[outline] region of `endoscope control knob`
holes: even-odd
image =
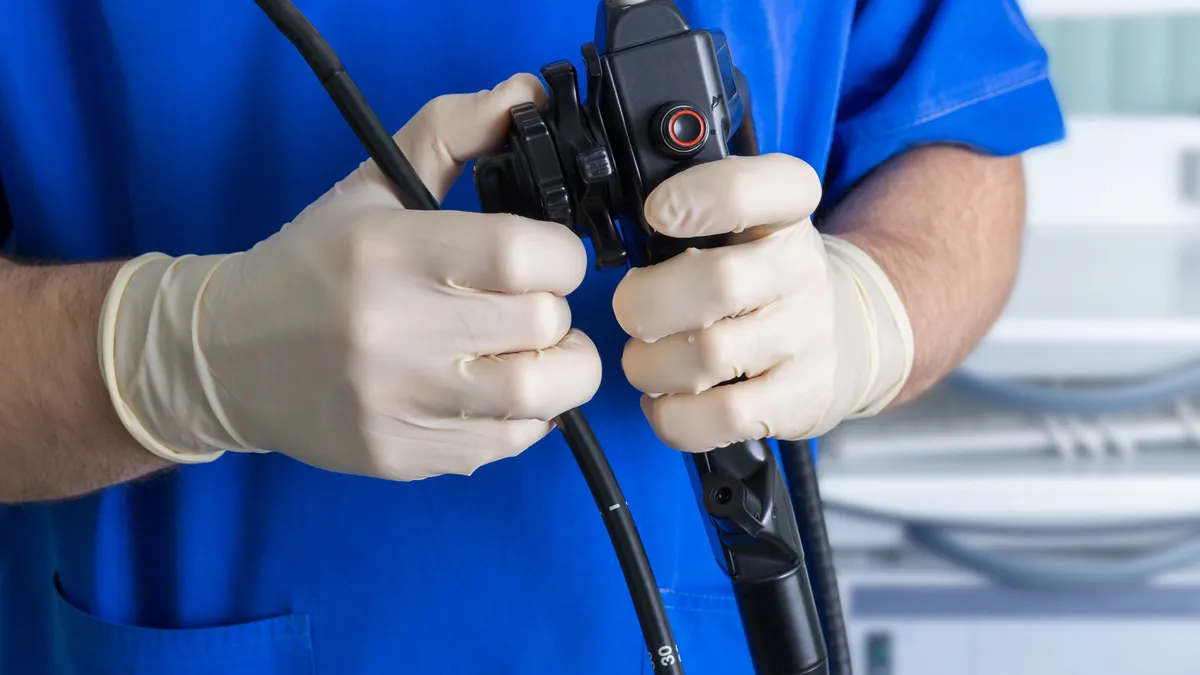
[[[511,112],[513,140],[524,148],[524,158],[528,165],[528,175],[532,182],[546,220],[571,225],[571,203],[565,180],[559,165],[555,143],[541,114],[535,105],[528,103],[513,107]]]

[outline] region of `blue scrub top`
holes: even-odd
[[[486,467],[472,477],[443,477],[404,485],[322,472],[281,456],[232,455],[66,503],[0,508],[0,673],[340,675],[356,674],[621,675],[652,672],[621,575],[589,492],[557,433],[521,456]],[[355,167],[365,154],[302,59],[248,0],[153,2],[145,0],[8,0],[0,6],[0,179],[9,196],[19,254],[38,259],[93,260],[155,251],[203,254],[241,250],[268,236]],[[914,145],[949,142],[1004,156],[1059,139],[1063,130],[1043,51],[1012,0],[681,0],[694,27],[723,28],[751,86],[761,149],[798,155],[822,173],[827,211],[873,168]],[[396,130],[426,101],[442,93],[481,91],[510,76],[565,57],[579,64],[579,47],[592,39],[596,0],[525,0],[519,3],[466,1],[297,0],[334,46],[386,125]],[[576,323],[596,341],[605,359],[604,385],[587,411],[610,457],[644,537],[689,675],[751,672],[735,604],[711,554],[679,455],[656,442],[619,367],[623,336],[609,304],[620,273],[593,273],[571,300]],[[469,177],[452,191],[447,208],[476,209]]]

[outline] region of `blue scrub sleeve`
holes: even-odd
[[[827,204],[836,204],[850,189],[876,167],[908,149],[925,144],[955,144],[994,156],[1010,156],[1064,138],[1063,116],[1049,79],[1048,57],[1014,0],[860,0],[850,37],[842,90],[826,182]]]

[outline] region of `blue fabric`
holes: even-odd
[[[626,590],[591,497],[558,434],[520,456],[485,468],[471,478],[447,477],[403,485],[325,473],[279,456],[229,456],[211,465],[189,467],[68,503],[0,509],[0,673],[206,673],[629,674],[651,672]],[[9,0],[0,6],[0,177],[10,198],[19,253],[36,259],[91,260],[157,250],[173,254],[235,252],[268,236],[357,164],[364,153],[303,61],[249,1],[149,2],[142,0]],[[1063,127],[1041,50],[1012,0],[682,0],[694,26],[723,28],[752,88],[761,148],[801,156],[825,176],[827,210],[876,166],[909,147],[937,141],[1007,155],[1060,138]],[[388,128],[399,128],[425,101],[441,93],[475,91],[560,58],[575,60],[594,25],[594,1],[528,0],[519,4],[470,1],[299,0],[299,5],[334,45]],[[624,338],[609,304],[620,273],[593,273],[571,300],[577,324],[595,340],[605,356],[604,386],[587,411],[629,499],[671,612],[684,664],[691,675],[750,672],[735,605],[712,557],[679,456],[656,442],[618,365]],[[477,208],[469,179],[452,191],[449,208]]]

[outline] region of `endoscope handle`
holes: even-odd
[[[755,672],[759,675],[825,675],[828,671],[827,649],[813,590],[807,573],[802,542],[786,484],[776,456],[766,441],[748,441],[685,458],[716,559],[732,582]]]
[[[756,675],[829,675],[830,671],[815,601],[805,567],[802,565],[784,576],[762,581],[734,581],[734,589]]]
[[[756,675],[829,675],[828,653],[817,604],[804,560],[803,544],[785,479],[775,455],[766,441],[749,441],[684,458],[717,560],[731,580]],[[749,156],[759,155],[748,86],[742,73],[734,70],[745,106],[741,124],[729,142],[732,155]],[[662,260],[688,247],[709,248],[725,244],[723,237],[681,241],[658,238],[653,256]]]

